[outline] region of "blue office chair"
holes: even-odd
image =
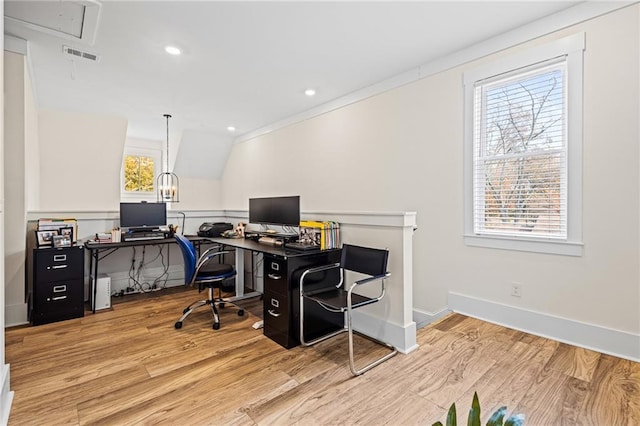
[[[343,244],[340,263],[331,264],[307,269],[303,272],[300,278],[299,321],[299,338],[302,346],[310,346],[320,342],[344,332],[348,333],[349,366],[353,375],[357,376],[389,359],[397,354],[397,349],[393,346],[376,338],[359,333],[354,330],[352,324],[352,310],[379,302],[386,294],[386,279],[391,275],[387,270],[389,250],[364,247],[347,244]],[[345,327],[308,341],[305,338],[304,326],[305,322],[305,300],[314,302],[326,310],[332,312],[343,313],[345,320]],[[361,367],[356,366],[354,358],[354,332],[386,348],[384,355]],[[335,285],[318,287],[311,285],[307,286],[305,281],[312,281],[313,274],[324,273],[336,269],[340,271],[340,279]],[[380,294],[375,297],[370,297],[359,294],[353,290],[374,283],[380,283]],[[345,280],[345,271],[351,271],[364,276],[347,287]]]
[[[198,258],[194,246],[188,239],[181,235],[175,234],[174,236],[181,250],[184,259],[185,283],[192,286],[197,285],[200,293],[204,288],[208,288],[208,299],[197,301],[193,303],[183,310],[183,314],[175,324],[176,329],[182,328],[183,321],[190,313],[201,306],[210,305],[213,313],[214,318],[213,329],[217,331],[220,327],[218,307],[223,308],[226,304],[230,304],[238,309],[237,313],[240,317],[244,315],[244,310],[231,302],[227,301],[222,298],[221,289],[223,282],[234,277],[237,273],[232,265],[219,262],[220,257],[231,252],[219,251],[220,247],[218,246],[210,248]],[[214,289],[218,288],[218,298],[214,297]]]

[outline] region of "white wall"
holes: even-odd
[[[224,208],[246,208],[247,198],[258,195],[301,194],[302,210],[416,211],[419,229],[414,236],[414,308],[417,315],[434,315],[448,307],[450,292],[521,309],[621,333],[640,343],[639,204],[638,98],[639,18],[638,4],[495,54],[502,55],[578,32],[586,31],[584,111],[584,187],[583,226],[584,256],[574,257],[519,252],[464,246],[463,241],[463,110],[462,73],[493,57],[474,61],[311,119],[281,129],[234,146],[222,179]],[[510,297],[511,282],[523,284],[522,298]],[[635,351],[623,355],[640,359],[640,344]]]
[[[5,176],[4,158],[5,102],[6,104],[4,77],[4,54],[0,56],[0,80],[2,84],[3,101],[0,105],[0,134],[0,229],[4,235],[6,229],[5,218],[5,194],[4,190]],[[5,336],[3,332],[0,336],[0,367],[1,371],[0,376],[0,424],[7,424],[13,397],[13,393],[10,389],[10,369],[8,364],[5,364]],[[0,239],[0,328],[4,330],[5,324],[5,246],[4,239]],[[0,32],[3,33],[4,23],[0,20]],[[4,53],[4,39],[0,41],[0,46]],[[0,12],[4,11],[4,4],[0,2]]]
[[[6,185],[4,192],[7,202],[5,206],[4,218],[5,228],[3,234],[4,244],[5,316],[5,321],[11,322],[10,318],[17,316],[21,317],[26,316],[25,291],[24,287],[26,242],[25,237],[26,206],[25,187],[25,121],[28,114],[27,106],[33,103],[25,99],[27,75],[24,55],[4,51],[4,75],[6,107],[4,111],[5,115],[4,138],[4,181]]]
[[[186,209],[193,210],[202,210],[219,209],[221,205],[220,199],[221,197],[221,185],[220,180],[190,178],[178,175],[180,186],[180,202],[172,204],[171,208],[178,211]]]
[[[120,176],[122,157],[128,120],[120,117],[103,116],[48,110],[40,110],[38,124],[40,147],[40,208],[50,210],[76,210],[80,209],[103,210],[111,209],[118,205],[120,198]]]

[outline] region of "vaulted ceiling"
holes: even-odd
[[[576,5],[574,1],[469,1],[410,1],[335,1],[250,2],[246,1],[63,1],[54,2],[32,1],[5,1],[5,25],[5,33],[28,40],[36,102],[38,107],[123,116],[129,120],[128,136],[164,141],[166,129],[163,113],[171,113],[171,136],[180,140],[180,157],[176,165],[194,177],[218,177],[225,161],[197,173],[181,164],[202,156],[203,150],[226,153],[234,138],[313,108],[457,51]],[[98,57],[93,61],[64,51],[64,46]],[[164,52],[167,45],[178,47],[183,53],[175,57]],[[305,89],[315,89],[315,96],[305,96]]]

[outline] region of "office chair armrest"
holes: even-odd
[[[310,268],[306,270],[305,269],[305,274],[309,274],[319,272],[336,268],[340,266],[340,264],[339,263],[335,263],[333,264],[324,265],[317,267]]]
[[[375,276],[369,277],[359,280],[354,283],[356,285],[361,285],[366,284],[373,281],[384,279],[390,276],[390,275],[389,271],[387,273]]]
[[[391,273],[387,272],[387,273],[375,276],[369,277],[356,281],[352,284],[348,290],[347,300],[348,308],[351,311],[351,301],[353,290],[360,285],[367,284],[376,281],[381,281],[381,291],[379,295],[375,300],[378,301],[382,299],[385,295],[386,291],[385,279],[389,277]]]
[[[300,294],[303,295],[305,294],[304,289],[304,281],[307,275],[310,274],[326,271],[341,267],[339,263],[335,263],[333,264],[329,264],[311,268],[305,270],[300,277],[299,282]],[[343,274],[340,274],[340,279],[336,287],[337,289],[342,285],[344,276]],[[311,293],[306,293],[309,294]]]

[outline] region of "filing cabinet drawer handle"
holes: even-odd
[[[283,276],[269,273],[267,276],[271,279],[276,280],[280,280],[282,277]]]
[[[64,264],[66,265],[59,265],[48,267],[47,268],[47,269],[51,269],[55,270],[59,269],[63,269],[68,267],[68,265]]]
[[[67,257],[67,255],[55,255],[54,254],[53,259],[55,262],[66,261]]]
[[[273,310],[269,309],[268,312],[271,316],[276,317],[278,317],[282,314]]]
[[[61,292],[65,292],[67,290],[67,286],[65,285],[58,285],[60,286],[55,286],[53,287],[53,291],[54,293]]]
[[[67,296],[59,296],[57,297],[53,297],[52,300],[55,301],[63,300],[67,298]]]

